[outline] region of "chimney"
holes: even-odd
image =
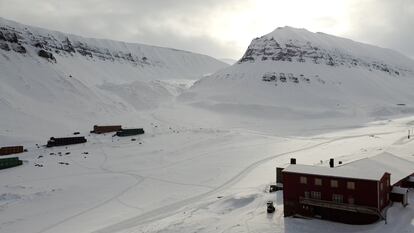
[[[290,164],[296,164],[296,158],[291,158],[290,160]]]
[[[333,168],[334,166],[334,160],[332,157],[329,162],[330,167]]]

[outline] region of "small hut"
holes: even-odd
[[[5,155],[15,154],[19,153],[23,153],[24,151],[24,150],[23,146],[10,146],[8,147],[1,147],[0,150],[0,156]]]
[[[1,158],[0,161],[0,170],[18,166],[23,164],[23,162],[17,157],[14,157],[10,158]]]
[[[106,133],[113,132],[121,131],[122,130],[122,126],[120,125],[110,125],[102,126],[94,125],[93,129],[94,128],[91,132],[91,133],[100,134]]]
[[[116,135],[117,136],[121,137],[132,136],[143,134],[145,133],[144,129],[142,128],[134,128],[130,129],[122,129],[122,130],[117,132]]]

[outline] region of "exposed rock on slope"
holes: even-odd
[[[410,113],[414,112],[414,61],[394,51],[356,42],[351,40],[320,33],[313,33],[303,29],[285,27],[279,28],[269,34],[253,40],[243,57],[234,65],[218,72],[197,82],[190,91],[182,95],[180,99],[211,110],[233,114],[238,116],[245,115],[270,119],[275,121],[280,120],[340,118],[375,118]]]
[[[240,59],[239,63],[270,60],[275,61],[300,62],[310,62],[316,64],[322,64],[332,66],[344,66],[349,68],[358,67],[370,70],[377,70],[389,73],[390,75],[399,76],[400,74],[413,73],[412,69],[402,64],[397,63],[401,60],[401,56],[394,52],[376,47],[354,42],[350,40],[336,37],[321,33],[310,33],[308,30],[286,27],[276,29],[275,31],[267,35],[254,39],[242,58]],[[382,53],[382,55],[391,57],[379,57],[374,53]],[[291,38],[284,36],[279,36],[283,33],[290,34]],[[392,57],[399,57],[397,61],[387,62],[391,61]],[[359,49],[358,54],[353,53]],[[354,49],[349,49],[350,45]]]
[[[85,38],[77,36],[24,25],[0,18],[0,48],[4,51],[10,51],[10,48],[16,52],[23,54],[27,52],[33,51],[40,56],[45,57],[46,51],[49,58],[58,56],[62,58],[81,57],[89,61],[107,61],[127,64],[138,69],[169,70],[167,72],[155,75],[151,72],[153,76],[159,79],[172,78],[198,78],[205,74],[211,73],[227,66],[226,64],[208,56],[179,50],[145,45],[120,42],[101,39],[97,39]],[[142,78],[149,77],[146,73]]]

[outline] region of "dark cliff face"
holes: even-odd
[[[69,55],[78,54],[88,58],[113,61],[118,60],[126,61],[133,64],[142,66],[147,65],[156,65],[157,61],[152,61],[144,56],[140,56],[121,51],[112,51],[106,48],[102,48],[79,41],[75,40],[71,40],[66,36],[56,36],[49,34],[42,34],[30,31],[27,27],[23,30],[7,25],[0,25],[0,49],[6,51],[10,51],[12,50],[18,53],[26,54],[29,47],[33,48],[38,56],[49,60],[50,61],[56,62],[55,56],[56,54],[65,55]]]
[[[311,42],[306,42],[291,40],[283,43],[278,41],[272,37],[269,38],[265,36],[263,37],[254,39],[243,56],[238,63],[241,64],[247,62],[269,61],[278,62],[282,61],[285,62],[299,62],[297,63],[310,62],[316,64],[321,64],[331,66],[359,67],[370,70],[376,70],[388,73],[390,75],[395,76],[399,76],[408,70],[404,68],[398,67],[379,61],[356,57],[339,50],[330,50],[322,48],[312,44]]]

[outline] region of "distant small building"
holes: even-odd
[[[386,212],[387,208],[391,202],[400,202],[405,206],[407,203],[407,187],[413,187],[414,162],[388,153],[384,153],[376,156],[359,160],[335,167],[333,158],[331,161],[331,167],[291,164],[282,171],[283,177],[283,185],[284,213],[285,217],[298,215],[301,216],[313,217],[352,224],[365,224],[372,223],[380,219],[386,219]]]
[[[5,155],[15,154],[19,153],[23,153],[24,151],[24,150],[23,146],[10,146],[8,147],[1,147],[0,150],[0,156]]]
[[[145,132],[143,128],[135,128],[131,129],[123,129],[120,131],[116,132],[116,136],[122,137],[129,136],[133,136],[138,135],[146,133]]]
[[[87,141],[85,137],[67,137],[59,138],[51,137],[46,146],[48,147],[61,146],[76,144],[88,142]]]
[[[110,125],[102,126],[94,125],[93,130],[92,129],[91,133],[99,134],[113,132],[121,131],[122,130],[122,126],[120,125]]]
[[[0,170],[5,169],[22,165],[24,163],[17,157],[13,157],[11,158],[0,158]]]

